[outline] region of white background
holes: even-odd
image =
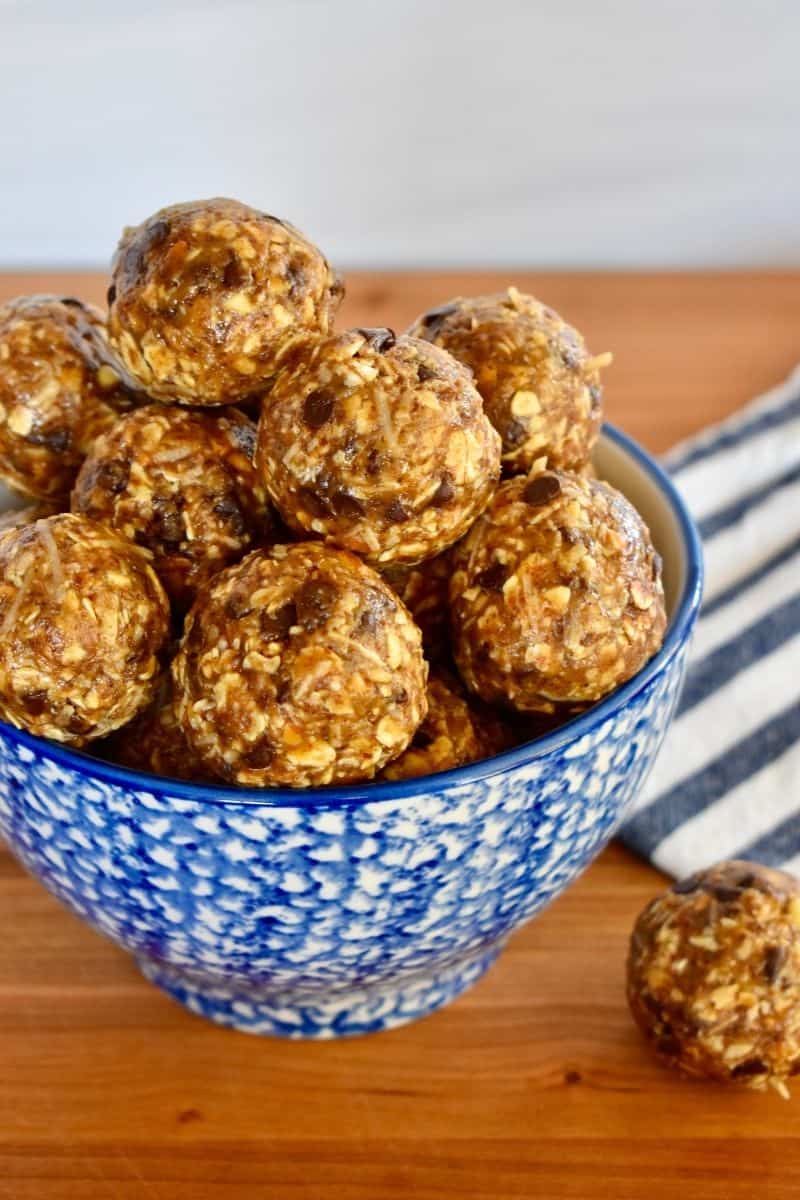
[[[175,200],[228,193],[295,221],[342,266],[505,265],[682,266],[800,263],[800,0],[397,0],[232,0],[84,0],[0,0],[0,266],[105,265],[122,227]]]

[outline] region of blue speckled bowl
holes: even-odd
[[[293,792],[236,790],[163,780],[116,767],[0,724],[0,830],[21,862],[72,910],[133,954],[146,977],[198,1014],[245,1031],[283,1036],[327,1038],[384,1029],[418,1018],[449,1002],[478,979],[499,954],[508,936],[569,885],[613,835],[654,760],[672,716],[684,673],[685,654],[701,599],[702,563],[698,537],[681,499],[658,466],[630,440],[607,426],[596,457],[600,473],[627,493],[647,519],[663,558],[670,622],[663,649],[636,678],[567,727],[489,760],[426,778],[403,782]]]

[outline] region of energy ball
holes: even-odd
[[[635,674],[660,647],[666,623],[659,560],[642,519],[626,498],[607,484],[563,472],[546,472],[530,477],[515,477],[502,485],[488,509],[453,553],[454,569],[450,590],[454,656],[467,687],[490,703],[507,704],[521,711],[546,713],[596,702]]]
[[[723,862],[684,880],[650,903],[638,917],[632,934],[627,972],[628,999],[634,1019],[663,1060],[690,1074],[762,1088],[769,1083],[786,1096],[786,1079],[800,1072],[800,884],[789,874],[746,861]]]
[[[242,557],[256,542],[272,534],[270,508],[252,465],[256,427],[234,407],[213,413],[151,404],[121,418],[111,430],[98,439],[83,464],[72,495],[72,511],[108,525],[153,553],[153,564],[169,596],[181,610],[187,608],[199,588],[225,566]]]
[[[112,426],[120,410],[131,407],[132,396],[123,386],[107,345],[104,319],[97,309],[71,298],[44,295],[18,298],[0,306],[0,478],[22,495],[64,506],[83,458],[96,436]]]
[[[378,566],[416,563],[442,552],[465,532],[489,501],[500,474],[500,445],[466,369],[442,350],[415,339],[395,336],[389,329],[355,329],[322,340],[278,377],[261,411],[256,461],[270,496],[289,526],[301,533],[316,534]]]
[[[599,371],[611,361],[610,353],[591,357],[580,334],[549,307],[512,287],[506,293],[456,300],[426,312],[411,327],[408,333],[443,347],[472,370],[489,419],[502,436],[504,468],[511,474],[528,472],[536,460],[546,456],[548,466],[578,470],[587,463],[602,422],[602,394]]]
[[[189,745],[178,722],[171,676],[162,679],[153,702],[130,723],[113,734],[104,745],[105,754],[116,762],[129,768],[163,777],[198,782],[212,782],[210,772],[201,767]]]
[[[113,276],[109,294],[109,328],[112,344],[128,371],[151,397],[163,401],[199,405],[233,404],[263,389],[299,341],[327,334],[344,290],[321,252],[290,224],[234,200],[216,199],[173,205],[123,233],[112,267]]]
[[[276,785],[296,788],[369,779],[406,748],[426,711],[427,666],[422,655],[420,633],[402,603],[375,572],[352,555],[315,541],[253,552],[239,564],[227,569],[201,594],[189,614],[181,646],[173,663],[179,723],[200,761],[215,774],[236,783],[259,787]]]
[[[9,531],[0,538],[0,717],[32,733],[77,746],[106,735],[130,720],[150,702],[160,668],[159,655],[169,634],[169,604],[145,552],[106,528],[79,516],[60,514]]]
[[[449,613],[449,585],[452,569],[450,551],[446,551],[421,564],[411,567],[390,567],[382,570],[381,574],[405,604],[422,633],[424,651],[429,662],[438,662],[448,658],[450,650]]]
[[[407,750],[383,768],[382,779],[401,780],[448,770],[499,753],[513,744],[514,739],[509,727],[496,715],[465,696],[463,690],[449,674],[441,670],[430,677],[427,690],[428,712],[415,734]]]

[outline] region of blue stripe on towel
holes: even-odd
[[[762,862],[768,865],[778,865],[797,855],[800,842],[800,824],[797,813],[794,813],[763,836],[737,851],[737,857],[745,858],[752,861]],[[800,739],[800,726],[796,735]]]
[[[682,715],[728,683],[738,674],[760,659],[771,653],[800,631],[800,593],[785,601],[732,639],[718,647],[694,666],[685,686],[678,709],[678,715]]]
[[[698,528],[704,541],[708,541],[721,531],[735,525],[760,504],[772,499],[777,491],[792,485],[800,480],[800,464],[799,464],[751,492],[744,494],[731,504],[698,522]]]
[[[800,699],[744,739],[729,748],[695,774],[681,781],[637,813],[625,827],[625,840],[641,853],[650,857],[664,839],[696,814],[705,809],[781,756],[800,736]],[[713,847],[709,847],[705,863],[714,861]]]
[[[751,418],[743,420],[735,426],[719,430],[716,435],[707,441],[703,438],[697,443],[666,457],[665,462],[670,472],[675,475],[695,464],[735,446],[746,439],[779,427],[800,415],[800,394],[788,402],[760,413],[755,413]],[[797,387],[800,392],[800,382]]]

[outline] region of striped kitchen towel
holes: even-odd
[[[627,844],[673,876],[682,876],[723,858],[742,857],[800,872],[800,368],[784,383],[729,420],[676,448],[665,461],[695,517],[704,543],[706,571],[705,599],[693,642],[684,693],[664,747],[622,837]]]

